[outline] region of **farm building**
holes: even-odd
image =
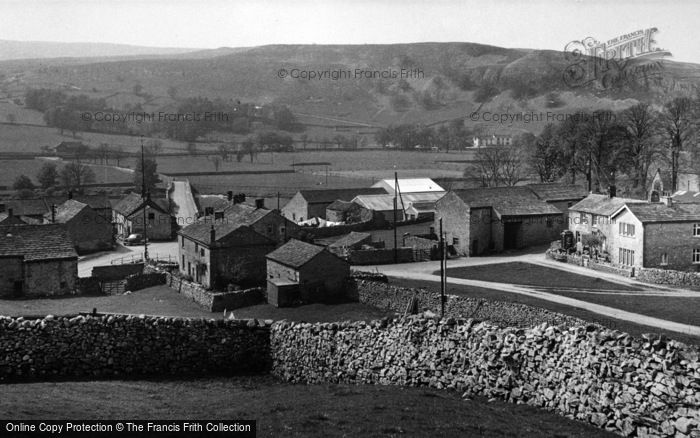
[[[536,194],[538,198],[552,205],[564,213],[563,223],[558,224],[560,227],[560,231],[566,228],[568,223],[568,209],[575,204],[583,199],[589,194],[587,190],[580,186],[570,184],[548,183],[541,183],[537,184],[531,184],[525,185]]]
[[[115,223],[117,236],[126,237],[133,233],[144,234],[144,209],[146,210],[147,234],[148,239],[157,240],[168,240],[172,239],[174,228],[174,217],[168,212],[169,208],[167,200],[162,199],[156,200],[150,198],[144,199],[140,194],[134,193],[127,195],[114,205],[113,210],[113,222]]]
[[[331,222],[353,223],[366,222],[371,221],[373,217],[372,212],[356,203],[339,200],[336,200],[326,208],[326,219]]]
[[[349,188],[347,189],[302,190],[296,193],[282,209],[283,216],[297,223],[316,217],[326,219],[326,208],[336,200],[351,201],[355,196],[362,195],[387,194],[383,188]]]
[[[402,194],[414,193],[441,192],[444,194],[445,190],[430,178],[403,178],[398,180],[398,192]],[[384,179],[374,184],[372,187],[385,189],[385,193],[394,194],[396,190],[396,183],[395,179]]]
[[[443,228],[447,238],[447,244],[453,246],[458,255],[480,255],[487,251],[499,252],[510,249],[518,249],[530,246],[546,244],[559,238],[559,232],[563,218],[562,212],[553,206],[540,199],[528,187],[492,187],[455,191],[451,191],[436,203],[434,228],[439,230],[439,220],[443,219]]]
[[[0,225],[23,225],[28,223],[32,220],[25,217],[23,218],[19,216],[14,215],[13,211],[11,208],[8,212],[0,213]]]
[[[81,254],[101,250],[111,249],[114,243],[113,238],[113,227],[111,221],[99,214],[88,205],[73,199],[68,199],[63,203],[56,207],[54,212],[45,214],[45,223],[57,223],[64,224],[68,230],[77,252]]]
[[[396,204],[396,220],[400,222],[409,219],[409,209],[415,204],[424,205],[428,204],[428,212],[423,212],[428,214],[434,211],[435,202],[444,196],[444,192],[434,192],[402,193],[397,197]],[[394,222],[394,194],[384,194],[382,195],[361,195],[354,198],[353,202],[381,217],[388,222]],[[413,208],[412,211],[418,215],[417,209]],[[417,217],[411,218],[416,219]]]
[[[326,302],[341,299],[345,292],[345,284],[350,272],[349,264],[323,247],[293,239],[267,255],[268,302],[279,307],[290,305],[297,301],[308,302]]]
[[[230,224],[235,223],[242,225],[248,226],[260,234],[273,240],[276,244],[280,244],[284,243],[290,239],[299,237],[300,227],[295,223],[282,216],[277,210],[271,210],[261,207],[257,207],[246,204],[233,204],[223,210],[221,220]]]
[[[178,249],[179,253],[179,269],[182,274],[191,276],[193,280],[207,287],[222,289],[230,283],[237,284],[256,284],[265,280],[265,255],[277,246],[275,241],[255,231],[252,227],[235,222],[229,222],[225,220],[210,220],[202,219],[178,231],[179,239]]]
[[[12,212],[12,215],[32,219],[41,223],[45,214],[51,210],[43,198],[34,198],[32,199],[9,199],[0,201],[0,213],[8,213]]]
[[[609,249],[610,261],[623,266],[680,270],[700,270],[700,204],[676,204],[670,203],[632,203],[623,205],[611,215],[614,224],[611,228],[609,240],[613,242]]]
[[[112,206],[108,196],[106,194],[98,195],[88,195],[74,194],[70,191],[62,196],[57,196],[45,197],[44,200],[47,206],[48,211],[50,211],[52,205],[59,205],[70,199],[72,199],[88,205],[90,207],[97,213],[111,222],[112,218]]]
[[[75,288],[78,275],[77,267],[78,257],[66,226],[61,224],[50,225],[18,225],[0,226],[0,257],[3,261],[0,265],[0,297],[10,297],[57,295],[71,293]]]

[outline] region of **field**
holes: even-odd
[[[210,313],[192,301],[167,286],[157,286],[125,295],[101,296],[76,296],[23,300],[0,300],[0,315],[18,316],[72,315],[82,312],[90,312],[94,309],[101,313],[119,313],[204,318],[222,318],[224,313]],[[263,304],[235,310],[234,314],[237,319],[246,319],[250,318],[279,320],[284,319],[309,322],[378,319],[386,315],[374,307],[356,303],[345,303],[336,305],[313,304],[291,308],[277,308],[271,305]]]
[[[377,436],[502,437],[507,436],[530,437],[568,437],[572,438],[611,437],[615,435],[531,406],[511,404],[499,401],[488,402],[483,398],[463,399],[456,391],[392,386],[296,385],[281,382],[269,376],[244,376],[220,378],[198,378],[187,380],[150,380],[71,382],[49,382],[0,385],[3,395],[0,401],[0,416],[17,420],[46,419],[122,419],[141,420],[164,419],[257,420],[257,437],[344,437]]]
[[[8,160],[4,161],[0,160],[0,186],[4,186],[11,188],[16,178],[21,175],[25,175],[29,177],[35,185],[38,185],[37,175],[42,166],[47,162],[52,162],[56,164],[59,172],[66,162],[40,159],[32,160]],[[100,183],[108,183],[129,182],[133,181],[133,173],[115,168],[110,166],[94,165],[90,165],[95,174],[95,182]]]
[[[638,337],[645,333],[654,333],[663,334],[673,339],[689,344],[700,345],[700,338],[698,337],[647,326],[599,315],[584,309],[577,308],[550,301],[539,299],[524,295],[484,288],[449,283],[449,278],[445,293],[474,298],[479,298],[523,304],[541,308],[575,317],[604,326],[608,328],[622,331]],[[390,277],[390,284],[401,287],[422,288],[436,292],[440,291],[440,281],[432,281],[412,280]],[[633,302],[628,295],[619,298],[628,301],[629,310],[639,313],[640,309],[635,310],[634,304],[638,297],[634,297]],[[682,303],[697,306],[700,302],[700,297],[697,301]],[[691,307],[687,314],[692,317],[695,308]],[[658,302],[666,302],[669,298],[662,297]],[[611,301],[604,304],[614,306],[615,302]],[[582,296],[580,299],[585,300]]]

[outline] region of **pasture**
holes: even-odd
[[[35,185],[38,185],[37,175],[44,164],[48,162],[56,164],[59,172],[66,162],[59,160],[33,159],[35,160],[0,160],[0,186],[11,188],[16,178],[21,175],[25,175],[30,178]],[[109,166],[88,164],[95,173],[95,183],[114,183],[129,182],[133,181],[133,173],[129,171],[119,169]]]

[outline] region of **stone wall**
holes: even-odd
[[[569,254],[566,261],[567,263],[588,268],[592,270],[614,274],[626,277],[633,277],[635,273],[635,269],[631,267],[623,266],[594,260],[587,257],[584,257],[573,254]],[[549,250],[546,254],[549,258],[554,258]]]
[[[587,322],[577,318],[543,309],[522,304],[450,295],[446,295],[445,310],[445,317],[466,318],[472,318],[483,321],[487,321],[500,326],[531,327],[544,322],[555,325],[572,326],[586,324]],[[418,302],[418,311],[423,312],[428,310],[438,315],[441,309],[440,294],[423,289],[401,288],[386,283],[355,278],[350,281],[349,288],[349,296],[356,299],[360,302],[385,310],[404,313],[411,299],[415,298]]]
[[[269,340],[269,324],[245,320],[236,321],[115,315],[104,316],[48,317],[34,320],[20,318],[0,317],[0,380],[75,378],[111,378],[120,376],[230,374],[268,371],[270,363]]]
[[[667,284],[679,286],[700,286],[700,272],[692,272],[671,270],[652,268],[643,268],[636,271],[636,279],[645,282],[655,284]]]
[[[370,265],[389,264],[394,263],[394,248],[386,248],[384,249],[362,250],[354,250],[349,253],[349,262],[354,265]],[[413,248],[406,247],[404,248],[397,248],[397,255],[399,263],[413,262]]]
[[[637,340],[617,331],[580,326],[565,329],[545,324],[528,329],[502,328],[486,323],[449,319],[441,321],[412,317],[401,320],[367,322],[315,324],[280,322],[273,325],[271,335],[272,373],[286,381],[304,383],[388,384],[457,389],[468,395],[479,395],[542,407],[626,436],[664,436],[687,437],[700,426],[700,366],[697,353],[676,342],[652,338]]]
[[[126,278],[125,283],[125,290],[131,291],[135,291],[167,283],[166,282],[166,273],[148,273],[146,274],[139,274],[130,276]]]

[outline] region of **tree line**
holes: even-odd
[[[700,151],[696,144],[700,115],[700,98],[678,97],[657,106],[642,102],[621,111],[602,110],[572,114],[559,123],[546,125],[539,136],[527,133],[515,137],[510,146],[485,148],[479,150],[474,164],[465,171],[465,175],[477,176],[485,186],[514,185],[527,178],[525,166],[528,166],[541,182],[567,181],[574,184],[584,179],[589,190],[597,191],[617,183],[621,176],[626,176],[631,194],[640,195],[645,193],[650,171],[655,166],[669,169],[674,192],[678,187],[678,175],[684,166],[690,164]]]

